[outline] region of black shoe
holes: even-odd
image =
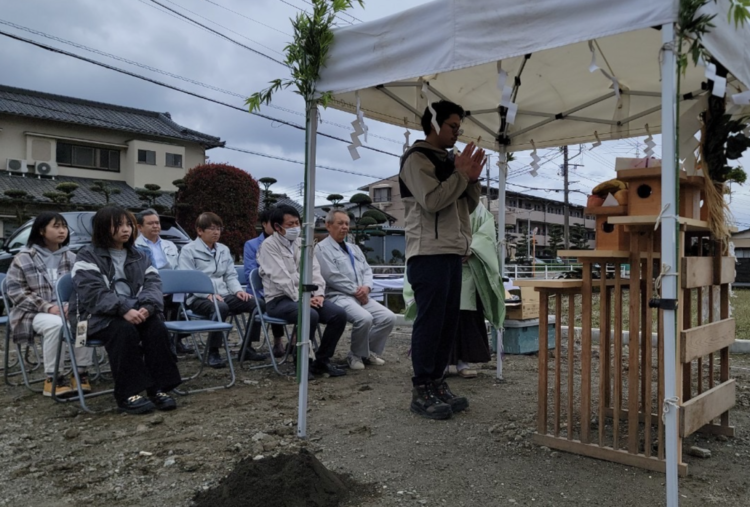
[[[140,395],[135,395],[123,400],[117,402],[118,408],[119,411],[134,415],[147,413],[153,411],[155,408],[154,404],[146,398]]]
[[[156,408],[161,411],[168,411],[176,409],[177,405],[175,399],[170,396],[162,391],[157,391],[155,395],[150,396],[150,400]]]
[[[324,363],[316,361],[313,361],[310,365],[310,373],[317,375],[327,375],[330,377],[338,377],[346,375],[346,371],[335,366],[329,362]]]
[[[437,397],[434,386],[431,383],[413,387],[413,395],[410,410],[414,413],[424,418],[440,420],[448,419],[452,416],[453,412],[450,405],[442,401]]]
[[[181,355],[188,355],[194,353],[194,348],[189,344],[184,343],[181,339],[177,339],[175,344],[175,348],[176,354]]]
[[[434,382],[434,390],[437,397],[444,403],[448,404],[454,414],[463,411],[469,406],[468,399],[464,397],[456,396],[450,389],[447,383],[443,380]]]
[[[265,353],[261,353],[256,350],[251,346],[247,346],[249,347],[245,350],[244,357],[243,361],[263,361],[267,359],[269,355]]]
[[[224,368],[227,364],[218,351],[208,352],[207,365],[216,369]]]

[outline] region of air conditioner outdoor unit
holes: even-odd
[[[56,176],[59,174],[59,170],[57,164],[53,162],[37,162],[35,168],[35,172],[37,175],[52,176]]]
[[[7,159],[6,166],[6,170],[9,172],[22,174],[25,173],[29,173],[28,163],[27,160],[19,159]]]

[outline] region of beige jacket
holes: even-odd
[[[297,302],[299,298],[301,238],[291,243],[278,233],[274,234],[261,243],[257,257],[259,273],[262,280],[266,302],[279,297],[286,296]],[[317,259],[313,255],[313,284],[318,287],[312,296],[322,296],[325,292],[325,282],[322,276]]]
[[[469,214],[478,206],[481,189],[479,183],[470,183],[465,175],[454,169],[446,151],[435,147],[424,141],[416,141],[405,155],[399,177],[402,198],[405,208],[406,259],[419,255],[455,254],[464,256],[469,254],[472,234]],[[431,161],[430,156],[441,163],[439,167]],[[429,151],[429,156],[419,151],[411,151],[415,149]]]

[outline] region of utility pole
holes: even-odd
[[[568,147],[567,145],[563,147],[564,160],[562,168],[564,180],[564,245],[566,250],[570,250],[569,229],[569,221],[570,217],[569,202],[569,168]]]

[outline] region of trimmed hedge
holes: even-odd
[[[177,220],[194,239],[197,235],[195,229],[195,221],[202,212],[213,212],[220,216],[224,224],[224,230],[221,235],[220,242],[228,246],[236,259],[241,258],[245,241],[256,237],[255,225],[257,221],[260,192],[258,182],[248,173],[236,167],[226,164],[211,163],[196,166],[187,173],[184,179],[184,187],[178,193]]]

